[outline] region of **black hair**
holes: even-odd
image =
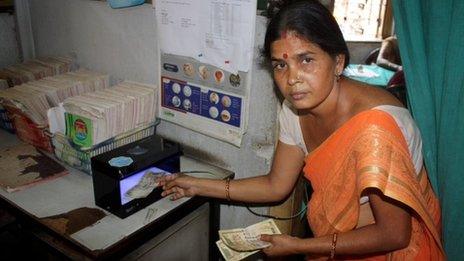
[[[349,52],[341,31],[335,19],[328,9],[322,5],[318,0],[300,0],[296,1],[288,1],[288,3],[283,5],[281,9],[273,16],[268,25],[265,37],[265,41],[263,51],[263,55],[270,60],[271,54],[271,44],[275,41],[281,38],[281,34],[286,31],[292,31],[301,37],[317,45],[332,57],[341,54],[345,54],[345,68],[349,63]]]

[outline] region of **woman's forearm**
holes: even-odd
[[[270,177],[267,175],[237,180],[230,180],[228,190],[228,195],[231,201],[253,202],[258,203],[274,202],[282,199],[285,195],[281,188],[275,188],[271,181]],[[195,185],[196,194],[200,196],[219,198],[223,199],[227,199],[226,180],[198,179],[195,181]]]
[[[271,169],[267,175],[253,177],[227,181],[223,180],[203,179],[195,178],[184,175],[165,176],[160,182],[164,189],[163,196],[171,195],[171,199],[176,199],[186,196],[193,196],[195,195],[225,199],[229,199],[235,201],[262,203],[276,202],[282,200],[291,192],[298,178],[304,162],[304,154],[301,149],[294,145],[289,145],[278,142]]]
[[[401,234],[405,231],[398,231],[397,236],[388,236],[373,224],[347,232],[337,234],[335,253],[337,255],[360,255],[377,253],[394,251],[406,247],[409,242],[408,237]],[[333,234],[316,238],[308,238],[299,240],[296,246],[295,252],[299,253],[308,254],[325,255],[329,256],[332,249]]]
[[[359,255],[394,251],[408,246],[411,237],[412,225],[412,218],[408,211],[400,204],[387,198],[377,190],[371,190],[369,194],[369,201],[374,219],[372,224],[338,234],[336,244],[336,253],[340,255]],[[333,234],[324,237],[304,239],[298,243],[300,253],[326,254],[330,252],[332,245]]]

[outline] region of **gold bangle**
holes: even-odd
[[[335,256],[337,240],[338,234],[336,233],[334,233],[332,237],[332,242],[330,254],[330,259],[333,260]]]
[[[228,178],[226,179],[225,190],[225,195],[227,200],[230,201],[231,201],[229,189],[230,187],[230,178]]]

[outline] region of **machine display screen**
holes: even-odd
[[[124,179],[120,180],[120,191],[121,205],[126,204],[131,201],[138,198],[143,198],[147,196],[157,187],[156,178],[161,175],[168,175],[172,173],[156,167],[152,167],[145,170],[139,172],[128,177]]]

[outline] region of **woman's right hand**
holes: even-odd
[[[176,200],[183,197],[191,197],[197,195],[197,191],[194,185],[196,178],[191,177],[187,175],[180,173],[174,173],[176,174],[164,175],[158,179],[159,184],[163,189],[162,196],[165,197],[171,195],[170,200]]]

